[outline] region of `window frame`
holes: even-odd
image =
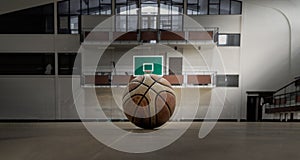
[[[202,14],[201,11],[200,4],[200,0],[195,0],[198,2],[194,3],[189,3],[189,0],[187,0],[187,5],[186,3],[187,9],[186,14],[188,15],[241,15],[242,13],[242,9],[243,5],[242,1],[236,0],[229,0],[229,12],[227,13],[222,13],[221,11],[221,7],[224,2],[225,1],[220,0],[216,0],[219,2],[211,2],[214,0],[207,0],[207,10]],[[240,9],[239,13],[232,13],[232,2],[236,2],[240,4]],[[216,14],[211,14],[210,11],[211,6],[212,6],[214,5],[218,6],[218,13]],[[189,10],[189,6],[192,6],[196,7],[197,9],[195,13],[194,12],[193,10]],[[191,11],[191,13],[188,12]],[[190,7],[192,8],[194,7]]]
[[[89,5],[91,0],[87,0],[87,5],[86,3],[87,9],[86,13],[83,13],[83,0],[79,0],[80,5],[79,3],[80,9],[79,7],[80,12],[77,14],[71,13],[71,1],[73,0],[65,0],[57,2],[57,23],[58,34],[73,34],[72,32],[71,25],[71,17],[78,16],[78,33],[76,31],[74,34],[79,34],[81,33],[81,15],[112,15],[113,11],[112,10],[113,3],[112,5],[112,0],[110,0],[110,3],[102,3],[101,0],[97,0],[98,2],[98,14],[91,14],[90,11],[90,5]],[[68,27],[67,31],[61,31],[60,26],[60,17],[68,17]],[[60,14],[59,6],[61,3],[65,3],[67,2],[68,4],[68,12],[63,14]],[[110,13],[108,14],[103,14],[101,11],[101,6],[109,6],[110,4]]]
[[[173,0],[161,0],[159,3],[159,11],[160,15],[175,15],[180,15],[184,13],[184,1],[180,2],[181,3],[177,2],[173,2]],[[163,4],[168,6],[171,7],[167,9],[169,10],[169,9],[171,10],[171,14],[161,14],[161,4]],[[181,8],[182,10],[183,11],[179,12],[176,14],[175,13],[173,14],[173,6],[180,6],[183,8]]]
[[[241,15],[242,13],[243,8],[242,10],[243,6],[243,5],[242,1],[235,0],[231,0],[230,3],[230,15]],[[240,9],[239,13],[235,14],[236,13],[232,13],[232,3],[233,1],[239,3],[240,5]]]
[[[216,77],[216,87],[230,87],[237,88],[241,85],[239,85],[240,81],[240,75],[238,74],[217,74]],[[234,81],[230,81],[226,80],[229,78],[227,77],[234,77],[236,78],[237,76],[237,83],[229,83],[232,82]],[[222,83],[218,81],[221,80],[222,82]]]
[[[82,73],[82,58],[81,53],[72,52],[72,53],[63,52],[59,52],[58,54],[57,52],[58,62],[57,60],[58,71],[57,75],[81,75]],[[76,56],[79,56],[80,65],[78,69],[74,71],[78,71],[75,73],[73,73],[74,69],[74,64],[76,60],[78,57]],[[68,66],[69,65],[67,70],[63,70],[62,67],[62,66],[67,65],[61,62],[63,62],[63,58],[64,58],[67,57],[68,62]],[[71,62],[72,61],[74,62]]]
[[[9,68],[9,69],[5,71],[0,71],[0,75],[24,75],[29,76],[33,75],[48,76],[52,76],[56,74],[55,71],[55,65],[56,67],[55,60],[55,53],[50,52],[40,53],[29,52],[25,53],[21,53],[15,52],[17,53],[0,53],[0,57],[5,55],[7,60],[4,62],[9,64],[0,64],[0,66],[7,66],[5,67],[0,67],[5,69]],[[50,65],[51,63],[51,72],[50,74],[46,74],[46,69],[49,63]],[[11,69],[10,67],[12,66],[19,66],[16,68]],[[33,60],[39,59],[41,61],[35,61]],[[27,59],[23,58],[27,56],[28,56]],[[24,71],[20,71],[21,68]],[[23,67],[25,66],[29,68],[27,68]],[[35,62],[33,64],[32,61],[33,61]],[[34,58],[32,57],[37,56]]]
[[[217,46],[220,47],[240,47],[241,43],[241,34],[239,33],[218,33],[217,38],[218,36],[217,41]],[[233,35],[238,36],[239,40],[239,43],[235,45],[228,44],[228,42],[225,44],[220,44],[219,41],[219,36],[222,35],[232,36]],[[228,40],[228,37],[227,38]]]

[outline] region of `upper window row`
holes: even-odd
[[[158,15],[156,14],[169,15],[180,14],[184,13],[184,0],[142,0],[138,1],[132,0],[115,0],[115,13],[120,14],[134,15],[138,14],[138,8],[142,8],[141,13],[143,15]],[[187,15],[202,15],[235,14],[241,14],[242,10],[242,2],[235,0],[187,0]],[[112,15],[112,0],[65,0],[58,3],[59,15],[65,15],[69,14],[74,15]]]
[[[141,15],[159,15],[157,14],[164,15],[175,15],[182,14],[183,12],[183,7],[184,5],[183,0],[160,0],[160,7],[157,0],[141,0],[141,2],[139,5],[139,1],[125,0],[117,0],[116,3],[116,13],[124,15],[124,14],[129,15],[137,15],[139,10],[137,9],[141,7]]]
[[[222,15],[237,14],[241,14],[242,12],[242,2],[235,0],[188,0],[187,7],[187,14],[190,15]]]
[[[172,15],[176,15],[184,13],[183,9],[184,3],[187,3],[187,14],[190,15],[224,14],[241,14],[242,6],[242,2],[234,0],[189,0],[185,1],[181,0],[142,0],[138,1],[132,0],[115,0],[115,5],[112,4],[112,0],[66,0],[58,2],[58,33],[77,34],[80,32],[80,15],[88,14],[89,15],[110,15],[114,13],[124,15],[136,15],[140,14],[145,16],[143,21],[156,22],[156,19],[150,20],[152,19],[147,20],[147,15],[163,15],[163,22],[168,25],[172,23],[165,16]],[[54,3],[49,3],[51,4],[44,5],[0,15],[0,19],[1,23],[0,28],[0,34],[54,34]],[[173,22],[181,24],[181,19],[178,19],[178,23],[174,18]],[[112,11],[112,6],[115,6],[115,12]]]
[[[58,14],[61,15],[70,15],[68,14],[75,15],[108,15],[112,14],[111,7],[111,0],[66,0],[64,1],[58,2]]]

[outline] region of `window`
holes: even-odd
[[[112,4],[111,0],[100,0],[100,13],[98,14],[103,15],[111,15],[112,13],[112,6],[111,2]]]
[[[83,1],[88,3],[88,8],[87,6],[88,12],[86,12],[90,15],[110,15],[111,13],[111,0],[83,0]]]
[[[188,0],[187,3],[187,14],[190,15],[197,15],[198,13],[198,7],[197,3],[198,5],[198,0]]]
[[[70,34],[71,33],[70,14],[70,1],[60,1],[62,2],[58,2],[58,33]]]
[[[156,29],[158,28],[157,24],[158,20],[158,16],[159,12],[158,8],[158,4],[157,0],[141,0],[141,16],[142,14],[141,21],[141,28],[144,29]]]
[[[0,53],[0,75],[53,75],[55,74],[55,70],[54,55],[53,53]]]
[[[207,15],[208,13],[208,0],[188,0],[187,7],[187,14],[190,15]]]
[[[220,14],[225,14],[223,15],[230,14],[230,0],[221,0],[220,3]]]
[[[79,17],[77,16],[70,16],[70,28],[71,34],[79,34]]]
[[[158,15],[158,5],[157,0],[141,0],[141,15]]]
[[[231,1],[231,12],[229,13],[234,14],[241,14],[242,12],[242,2],[238,1]]]
[[[127,23],[128,21],[127,26],[127,31],[133,31],[137,30],[138,22],[138,17],[133,15],[132,16],[128,16],[127,19]]]
[[[68,15],[69,13],[69,1],[62,1],[58,3],[58,11],[59,15]]]
[[[182,30],[183,22],[182,15],[181,15],[183,12],[183,0],[161,0],[160,3],[160,24],[159,28],[165,30],[180,31]]]
[[[70,3],[70,14],[73,15],[80,15],[81,13],[81,0],[71,0]],[[65,13],[68,14],[68,12]],[[66,8],[67,10],[67,5]]]
[[[157,29],[157,28],[166,30],[181,31],[183,27],[183,19],[181,14],[183,13],[183,6],[184,0],[161,0],[159,4],[157,0],[141,0],[139,5],[139,1],[131,0],[116,0],[116,15],[117,13],[116,20],[116,31],[126,32],[127,31],[132,31],[137,30],[138,26],[140,25],[142,29]],[[139,23],[137,15],[141,14],[142,16]],[[160,14],[160,17],[157,16]],[[158,8],[159,6],[160,4],[160,8]]]
[[[76,75],[80,75],[81,73],[81,55],[76,53],[59,53],[58,56],[58,74],[61,75],[72,75],[72,74]],[[77,57],[78,63],[77,61],[76,65],[74,64],[77,55],[80,57]]]
[[[116,0],[116,14],[125,15],[137,15],[138,13],[138,1],[130,0]]]
[[[81,14],[84,15],[88,15],[89,11],[89,0],[82,0],[81,3]]]
[[[79,34],[80,32],[80,15],[109,15],[112,13],[111,8],[111,0],[66,0],[58,2],[58,33],[63,34]]]
[[[183,0],[161,0],[160,3],[160,15],[175,15],[182,14],[183,12]]]
[[[161,15],[160,18],[159,28],[163,30],[176,31],[182,31],[183,29],[183,16],[181,15]]]
[[[240,34],[226,34],[220,33],[218,36],[218,46],[240,46]]]
[[[116,12],[117,16],[115,17],[116,23],[115,22],[116,31],[121,32],[125,32],[137,30],[138,26],[138,16],[137,18],[138,12],[138,1],[130,0],[116,0]]]
[[[89,4],[88,8],[89,12],[87,12],[91,15],[99,15],[100,13],[100,1],[98,0],[89,0],[89,2],[88,6]]]
[[[216,75],[216,86],[219,87],[239,87],[239,75]]]
[[[172,18],[172,31],[182,31],[183,29],[183,17],[180,15],[173,15]]]
[[[0,34],[53,34],[54,32],[54,4],[52,3],[50,4],[44,5],[27,9],[22,10],[9,13],[1,15],[0,18],[1,23],[0,28]]]
[[[160,29],[167,30],[172,30],[172,16],[170,15],[161,15],[160,18]]]
[[[115,22],[116,20],[115,25],[116,28],[114,29],[118,32],[127,32],[128,20],[127,21],[128,16],[124,15],[119,15],[115,16]]]
[[[188,0],[187,3],[187,14],[190,15],[217,15],[240,14],[242,13],[242,3],[241,1],[233,0]]]
[[[209,14],[212,15],[218,15],[220,10],[220,1],[218,0],[210,0],[209,3]]]

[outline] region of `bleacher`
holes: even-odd
[[[300,76],[293,81],[279,89],[274,93],[272,97],[268,97],[272,99],[270,104],[266,104],[265,113],[267,114],[280,113],[284,113],[300,111]]]

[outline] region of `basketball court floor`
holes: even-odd
[[[191,159],[214,160],[218,159],[235,160],[263,160],[286,159],[291,159],[295,160],[300,159],[299,149],[300,143],[300,124],[291,122],[287,123],[282,123],[262,122],[258,123],[240,122],[219,122],[208,136],[203,139],[198,139],[198,132],[202,122],[194,122],[181,138],[180,138],[172,144],[160,150],[148,153],[140,154],[134,154],[126,153],[114,150],[97,141],[86,129],[81,122],[66,122],[54,123],[44,122],[38,123],[0,123],[0,151],[1,159],[6,160],[56,160],[82,160],[86,159],[93,160],[118,159],[130,160],[133,159],[144,160],[149,159]],[[129,122],[115,122],[115,124],[128,131],[137,132],[147,132],[147,130],[138,129],[132,126]],[[169,122],[176,123],[175,127],[183,127],[187,122]]]

